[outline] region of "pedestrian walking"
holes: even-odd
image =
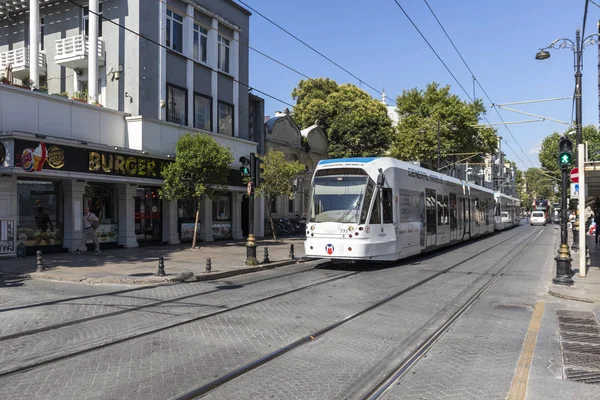
[[[90,212],[89,207],[84,207],[83,218],[83,227],[82,240],[80,244],[79,248],[75,249],[75,253],[82,254],[81,249],[85,249],[87,241],[91,239],[95,245],[95,253],[97,254],[101,252],[99,246],[99,241],[97,236],[96,231],[99,225],[99,219],[94,213]]]
[[[599,229],[600,219],[600,213],[598,214],[596,214],[594,218],[595,226],[595,242],[596,246],[598,243]]]

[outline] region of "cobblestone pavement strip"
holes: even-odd
[[[117,312],[121,312],[147,306],[161,302],[171,301],[188,296],[200,295],[204,292],[216,290],[228,291],[227,286],[244,286],[256,281],[261,281],[294,274],[313,269],[316,263],[309,263],[299,265],[278,273],[259,273],[251,279],[247,278],[216,281],[142,288],[128,288],[110,292],[96,293],[69,298],[61,298],[34,303],[27,303],[0,308],[0,340],[9,335],[14,335],[32,329],[37,330],[74,321],[79,321]],[[38,281],[29,281],[33,286],[38,287]],[[82,286],[75,284],[67,284],[72,288]]]
[[[335,399],[360,398],[359,394],[365,394],[376,381],[392,368],[388,363],[403,358],[464,304],[496,272],[506,265],[506,261],[516,254],[523,246],[516,248],[501,246],[486,254],[486,260],[476,259],[462,265],[467,270],[461,273],[449,273],[439,277],[346,325],[328,333],[323,337],[231,382],[207,395],[206,399],[221,399],[225,398],[246,399],[268,398],[277,399]]]
[[[422,264],[414,265],[406,264],[401,267],[367,272],[358,276],[262,303],[196,322],[183,325],[37,368],[0,379],[0,395],[3,399],[18,398],[47,398],[51,399],[74,398],[152,398],[163,399],[216,378],[231,370],[289,343],[302,336],[356,311],[391,293],[423,278],[421,267],[434,267],[465,255],[464,249],[474,248],[469,245],[457,250],[426,259]],[[506,235],[497,235],[487,239],[488,246],[506,239]],[[82,344],[88,339],[80,336]]]
[[[70,325],[37,334],[0,341],[0,374],[37,364],[37,363],[78,352],[176,324],[253,301],[335,278],[350,275],[346,272],[319,270],[314,273],[295,276],[291,282],[284,279],[277,286],[270,281],[260,282],[248,287],[244,290],[232,290],[213,293],[193,298],[189,298],[181,302],[163,304],[159,306],[130,312],[99,320],[93,320],[75,325]]]

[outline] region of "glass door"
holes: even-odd
[[[138,187],[135,199],[135,232],[139,243],[142,244],[146,242],[162,242],[162,230],[161,201],[158,195],[158,187],[152,187],[146,188],[142,187]]]

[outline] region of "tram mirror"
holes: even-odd
[[[377,186],[378,188],[382,188],[384,184],[385,180],[385,176],[382,172],[382,168],[378,169],[379,174],[377,178]]]

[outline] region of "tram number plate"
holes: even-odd
[[[341,228],[340,231],[340,233],[344,234],[349,233],[348,229],[344,228]]]

